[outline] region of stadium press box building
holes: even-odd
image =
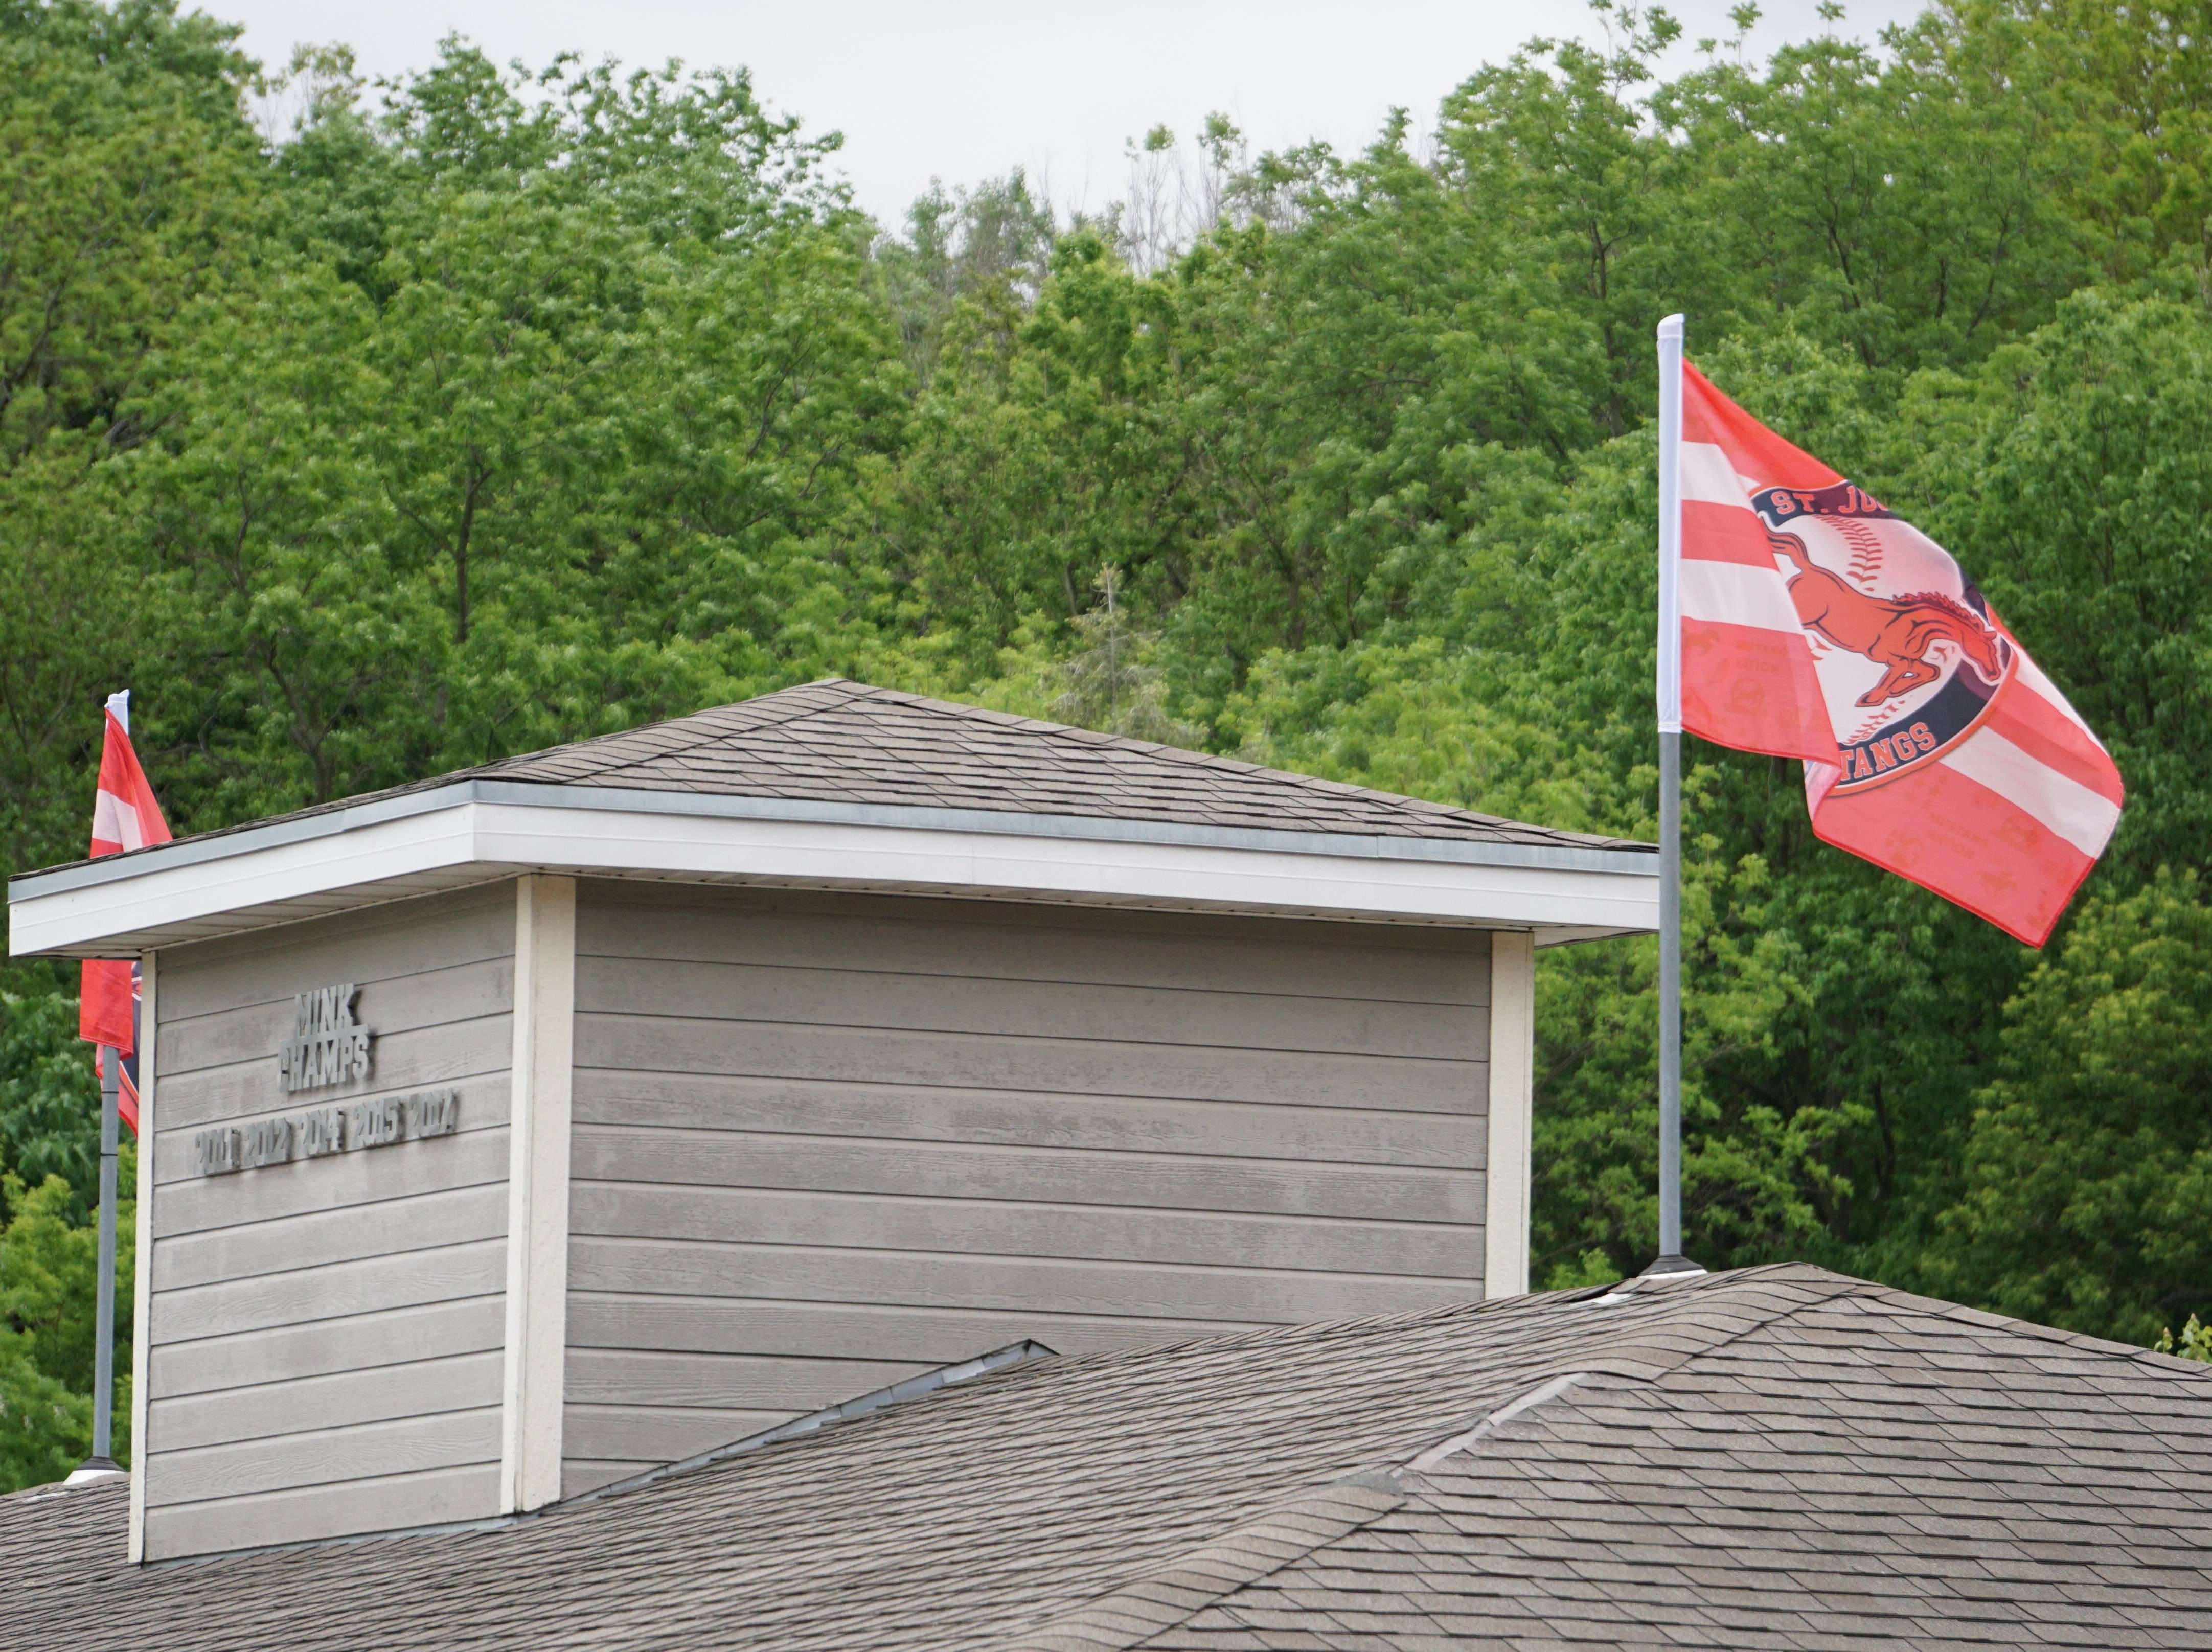
[[[15,880],[9,898],[16,955],[143,959],[131,1556],[149,1561],[497,1517],[573,1497],[919,1374],[1027,1339],[1068,1354],[1215,1330],[1346,1319],[1526,1290],[1534,946],[1654,929],[1657,859],[1646,846],[1544,829],[1205,756],[830,681],[410,786]]]

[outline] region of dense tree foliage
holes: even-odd
[[[2045,954],[1811,839],[1793,768],[1699,746],[1689,773],[1688,1237],[1712,1266],[1797,1255],[2090,1331],[2146,1340],[2212,1308],[2211,897],[2212,809],[2212,13],[2198,0],[1952,0],[1872,45],[1836,28],[1757,63],[1722,40],[1663,78],[1679,31],[1661,10],[1601,4],[1605,45],[1539,41],[1458,87],[1422,153],[1397,119],[1364,152],[1247,155],[1225,121],[1209,125],[1184,239],[1162,229],[1170,136],[1146,139],[1127,210],[1062,222],[1021,177],[928,195],[890,232],[854,211],[834,176],[834,142],[766,113],[744,74],[500,70],[458,40],[423,74],[370,88],[340,48],[303,53],[274,84],[297,121],[270,140],[247,117],[256,76],[225,27],[157,0],[0,0],[0,850],[16,870],[82,852],[104,692],[137,689],[139,746],[178,829],[202,829],[842,671],[1571,827],[1649,835],[1654,814],[1652,322],[1686,310],[1693,356],[1739,399],[1949,544],[2114,750],[2131,794],[2112,852]],[[92,1176],[93,1091],[62,975],[17,968],[0,1003],[0,1169],[13,1177],[0,1288],[0,1474],[20,1482],[65,1466],[85,1424],[75,1303]],[[1536,1278],[1611,1278],[1645,1260],[1655,1229],[1652,950],[1611,942],[1549,956],[1540,972]]]
[[[2130,896],[2094,901],[2081,915],[2064,952],[2037,967],[2009,1004],[1990,1082],[1980,1091],[1966,1143],[1963,1196],[1942,1218],[1948,1235],[1929,1270],[1953,1291],[2034,1320],[2095,1324],[2147,1341],[2172,1325],[2176,1303],[2201,1302],[2212,1267],[2212,1116],[2203,1083],[2212,1066],[2212,913],[2195,878],[2160,876]]]

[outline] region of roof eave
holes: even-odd
[[[22,876],[9,883],[10,950],[17,957],[122,956],[537,871],[717,883],[1530,929],[1544,942],[1650,931],[1656,923],[1656,856],[1610,848],[1186,825],[1179,823],[520,782],[479,778]]]

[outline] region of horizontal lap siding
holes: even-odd
[[[480,1518],[497,1505],[499,1479],[497,1410],[489,1414],[490,1460],[459,1467],[428,1467],[285,1491],[229,1497],[167,1507],[149,1507],[146,1519],[148,1559],[210,1552],[210,1536],[219,1537],[222,1550],[249,1548]]]
[[[882,1361],[901,1364],[902,1372],[961,1362],[1026,1335],[1069,1355],[1209,1333],[1262,1328],[1259,1322],[1101,1316],[1041,1309],[1024,1314],[1011,1337],[1006,1316],[995,1312],[892,1304],[849,1305],[730,1296],[701,1299],[657,1294],[598,1291],[569,1299],[570,1366],[591,1352],[613,1355],[685,1353],[823,1363]],[[854,1396],[827,1373],[794,1382],[793,1409],[805,1410]],[[659,1364],[639,1361],[640,1380],[660,1381]],[[671,1399],[673,1390],[644,1389],[654,1400]]]
[[[149,1559],[485,1515],[495,1511],[500,1438],[515,896],[506,884],[162,953],[155,1116],[149,1406],[145,1458]],[[459,1133],[210,1177],[198,1175],[193,1136],[200,1130],[447,1084],[459,1093]],[[292,1028],[294,993],[344,982],[356,984],[356,1018],[374,1034],[370,1078],[289,1096],[278,1088],[276,1049]]]
[[[1156,1201],[1116,1206],[927,1195],[798,1192],[780,1188],[665,1186],[635,1181],[578,1183],[572,1194],[572,1230],[575,1244],[640,1230],[669,1239],[927,1253],[1236,1266],[1263,1255],[1275,1266],[1340,1272],[1413,1274],[1460,1280],[1465,1274],[1463,1226],[1449,1221],[1419,1222],[1164,1208],[1154,1187],[1138,1182],[1121,1191]],[[1389,1188],[1352,1188],[1372,1199]]]
[[[1480,1295],[1489,955],[1482,936],[904,900],[750,895],[586,884],[579,903],[564,1480],[573,1492],[1029,1335],[1068,1353],[1273,1324],[1411,1309]]]
[[[577,1127],[572,1151],[577,1179],[851,1193],[915,1193],[958,1200],[1012,1200],[1079,1206],[1095,1205],[1353,1218],[1364,1214],[1414,1221],[1480,1221],[1480,1179],[1467,1172],[1419,1168],[1204,1157],[1180,1153],[1097,1152],[903,1143],[851,1138],[836,1139],[597,1125]]]
[[[1478,1169],[1485,1142],[1436,1128],[1433,1118],[1352,1107],[1293,1106],[1260,1102],[1228,1108],[1215,1101],[1066,1094],[1049,1090],[996,1090],[848,1080],[600,1071],[577,1106],[575,1123],[741,1132],[757,1136],[811,1136],[969,1145],[1146,1152],[1192,1152],[1212,1157],[1282,1158],[1349,1164]]]

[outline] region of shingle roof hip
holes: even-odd
[[[135,1574],[120,1566],[121,1487],[0,1500],[0,1573],[15,1601],[9,1625],[31,1644],[259,1651],[329,1647],[1015,1647],[1228,1649],[1264,1623],[1269,1647],[1358,1636],[1384,1649],[1618,1639],[1622,1625],[1664,1625],[1678,1644],[1731,1646],[1753,1620],[1807,1643],[1935,1647],[1959,1637],[2027,1641],[2055,1625],[2082,1647],[2141,1644],[2125,1624],[2186,1618],[2212,1599],[2212,1513],[2172,1488],[2212,1472],[2212,1375],[2112,1345],[2021,1326],[1813,1269],[1781,1266],[1670,1284],[1540,1297],[1026,1363],[617,1496],[495,1529],[242,1557]],[[2009,1395],[2016,1438],[1958,1426],[1959,1398]],[[1975,1349],[1971,1370],[1895,1376],[1899,1351]],[[1592,1374],[1533,1406],[1514,1406],[1571,1371]],[[1480,1438],[1425,1461],[1424,1453],[1489,1419]],[[2148,1411],[2108,1402],[2148,1389],[2161,1401]],[[1839,1373],[1880,1411],[1838,1400]]]
[[[496,779],[556,786],[990,810],[1048,815],[1170,821],[1182,824],[1650,853],[1650,844],[1527,824],[1475,811],[1189,750],[828,677],[732,705],[493,762],[178,840],[183,843],[368,805],[470,780]]]

